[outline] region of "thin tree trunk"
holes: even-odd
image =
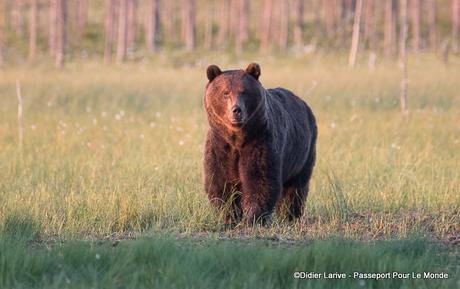
[[[338,17],[337,24],[337,32],[339,41],[345,41],[352,32],[353,28],[353,15],[354,11],[353,7],[355,0],[341,0],[341,13],[337,13]]]
[[[185,45],[186,51],[193,51],[195,48],[195,23],[196,11],[195,0],[185,0],[184,7],[184,13],[185,19],[184,17],[185,37]]]
[[[237,36],[238,32],[239,24],[239,0],[230,0],[230,5],[229,30],[230,38],[233,39],[233,37]]]
[[[5,14],[0,14],[0,70],[4,65],[4,42],[3,37],[6,24]],[[0,3],[0,8],[5,8],[5,3],[1,2]]]
[[[432,51],[436,51],[437,49],[437,36],[436,19],[437,9],[436,0],[428,0],[428,13],[429,31],[429,35],[430,47]]]
[[[111,34],[112,40],[114,53],[116,58],[117,47],[118,43],[120,19],[121,1],[123,0],[113,0],[114,9],[113,12],[113,19],[112,36]]]
[[[460,27],[460,0],[452,0],[452,7],[451,11],[452,15],[452,38],[453,46],[454,50],[457,50],[459,33]]]
[[[17,35],[22,36],[24,35],[24,0],[15,0],[14,3],[15,3],[14,10],[13,18],[14,22],[13,21],[14,26],[14,30]]]
[[[421,31],[420,24],[420,13],[421,9],[420,4],[420,0],[412,0],[411,2],[411,6],[412,38],[412,46],[414,53],[418,53],[420,49],[420,35]]]
[[[49,56],[54,57],[56,53],[56,43],[57,23],[57,17],[56,13],[57,9],[57,5],[59,0],[50,0],[49,11],[49,19],[48,28],[49,26],[48,44]]]
[[[164,39],[173,42],[176,40],[176,0],[169,0],[164,2],[165,18],[164,16],[165,22],[164,21],[165,27],[165,33],[168,37]]]
[[[285,50],[287,48],[288,44],[289,21],[289,2],[287,1],[281,1],[279,2],[280,6],[279,14],[280,16],[279,29],[279,39],[278,43],[281,50]]]
[[[72,26],[72,30],[74,37],[73,37],[76,42],[80,41],[83,35],[85,26],[86,26],[87,16],[88,4],[88,0],[75,0],[75,2],[73,3],[73,7],[70,8],[73,13],[72,14],[72,18],[74,19],[70,19],[70,23]],[[71,4],[73,1],[70,1]]]
[[[67,37],[66,33],[67,11],[67,0],[57,0],[56,11],[56,40],[55,65],[59,68],[63,68],[65,60],[65,52]]]
[[[157,47],[157,42],[159,37],[160,27],[160,0],[150,0],[147,4],[147,9],[145,33],[146,44],[149,51],[155,51]]]
[[[393,6],[392,0],[385,0],[385,10],[384,31],[384,54],[387,58],[393,54],[394,36],[395,37],[394,25]]]
[[[403,78],[401,82],[400,105],[401,109],[403,113],[407,113],[408,109],[407,98],[408,75],[407,60],[407,29],[408,31],[407,24],[407,0],[400,0],[400,14],[401,12],[400,19],[401,23],[400,24],[401,28],[400,35],[400,62],[401,68],[403,72]]]
[[[77,20],[77,25],[79,33],[82,34],[87,22],[88,12],[88,0],[77,0],[77,11],[78,9],[77,17],[76,22]]]
[[[263,17],[261,35],[261,43],[260,48],[262,53],[268,53],[269,49],[270,34],[271,26],[272,11],[273,1],[271,0],[264,0],[263,3]]]
[[[324,18],[326,29],[327,36],[332,39],[336,34],[336,28],[337,8],[337,1],[335,0],[325,0],[324,3],[325,12],[324,13]]]
[[[363,1],[365,0],[357,0],[354,17],[353,33],[352,38],[352,43],[350,51],[349,60],[349,65],[354,68],[356,61],[357,55],[359,47],[359,39],[361,23],[361,17],[363,6]]]
[[[127,49],[133,49],[136,40],[137,24],[137,0],[128,0],[127,3]]]
[[[364,22],[365,20],[364,29],[364,39],[367,43],[368,47],[373,50],[375,44],[376,22],[375,0],[369,0],[365,2],[365,17]]]
[[[222,0],[221,3],[221,11],[218,39],[218,45],[221,47],[225,46],[226,42],[228,41],[230,29],[230,18],[231,0]]]
[[[113,30],[114,26],[115,10],[115,0],[106,0],[105,3],[106,10],[105,17],[105,29],[104,52],[104,63],[106,64],[110,63],[112,56],[112,48],[114,39],[113,37],[114,33]]]
[[[294,42],[297,46],[301,46],[303,43],[302,37],[304,24],[304,0],[296,0],[295,5],[295,16],[294,37]]]
[[[324,25],[322,25],[322,13],[321,13],[323,6],[323,1],[321,0],[312,0],[313,20],[313,27],[316,27],[314,36],[315,40],[323,38],[325,33],[324,30]]]
[[[245,42],[248,38],[248,24],[249,4],[249,0],[238,0],[238,17],[239,21],[238,22],[238,28],[236,40],[236,51],[237,53],[241,53],[243,51],[243,47]]]
[[[205,27],[204,42],[203,47],[204,45],[204,49],[208,50],[212,48],[213,42],[213,27],[215,8],[215,0],[210,0],[212,1],[207,2],[207,15],[205,23]]]
[[[117,63],[121,63],[125,60],[127,52],[127,16],[128,1],[131,1],[129,0],[119,0],[118,11],[118,27],[117,48],[116,59]]]
[[[37,30],[38,18],[38,0],[31,0],[30,3],[30,17],[29,28],[30,32],[29,45],[29,61],[33,61],[35,59],[37,50],[37,36],[38,28]]]

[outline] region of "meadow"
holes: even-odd
[[[193,60],[156,57],[142,61],[107,67],[96,61],[70,62],[62,72],[44,64],[12,67],[0,72],[0,288],[153,288],[391,288],[455,288],[459,287],[460,189],[460,59],[453,57],[448,67],[433,55],[411,56],[409,67],[409,115],[402,115],[399,109],[400,71],[396,63],[383,61],[372,70],[362,63],[351,70],[341,58],[323,55],[281,58],[241,59],[224,58],[216,53]],[[271,227],[225,228],[221,214],[210,207],[203,189],[202,152],[207,123],[202,101],[206,82],[205,67],[213,62],[224,68],[242,68],[256,59],[262,66],[261,82],[268,88],[280,86],[289,88],[309,103],[317,118],[319,128],[318,155],[305,214],[299,222],[290,223],[275,216]],[[394,279],[375,281],[351,279],[341,280],[303,280],[291,278],[294,271],[323,271],[344,272],[425,271],[450,272],[449,280]],[[25,135],[23,148],[18,145],[16,80],[20,81],[24,101]]]

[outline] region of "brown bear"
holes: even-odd
[[[205,145],[204,162],[205,190],[212,205],[222,208],[230,208],[226,221],[231,223],[243,220],[246,223],[267,222],[276,207],[285,212],[289,220],[299,218],[303,213],[311,176],[315,164],[317,131],[316,121],[311,109],[305,102],[288,90],[282,88],[265,89],[259,81],[261,72],[259,64],[253,63],[244,70],[232,70],[222,71],[217,65],[211,65],[206,69],[209,82],[206,86],[204,103],[209,125]]]

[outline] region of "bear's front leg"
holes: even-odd
[[[282,190],[281,171],[279,156],[272,152],[265,144],[246,147],[242,153],[239,165],[239,170],[242,189],[242,201],[243,217],[246,224],[260,223],[265,224],[268,222],[277,202]]]
[[[209,133],[208,134],[205,145],[204,160],[204,175],[205,191],[211,204],[220,209],[227,209],[225,221],[228,224],[239,222],[241,218],[240,196],[236,191],[238,187],[237,181],[238,177],[237,173],[233,172],[235,165],[231,165],[236,161],[232,159],[232,153],[226,152],[226,144],[221,142],[218,138]]]

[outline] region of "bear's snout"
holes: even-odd
[[[242,115],[242,110],[240,106],[238,105],[234,105],[232,108],[233,117],[236,119],[241,119]]]
[[[238,104],[236,104],[232,106],[230,110],[230,120],[232,124],[236,125],[240,125],[244,123],[245,119],[245,115],[243,107]]]

